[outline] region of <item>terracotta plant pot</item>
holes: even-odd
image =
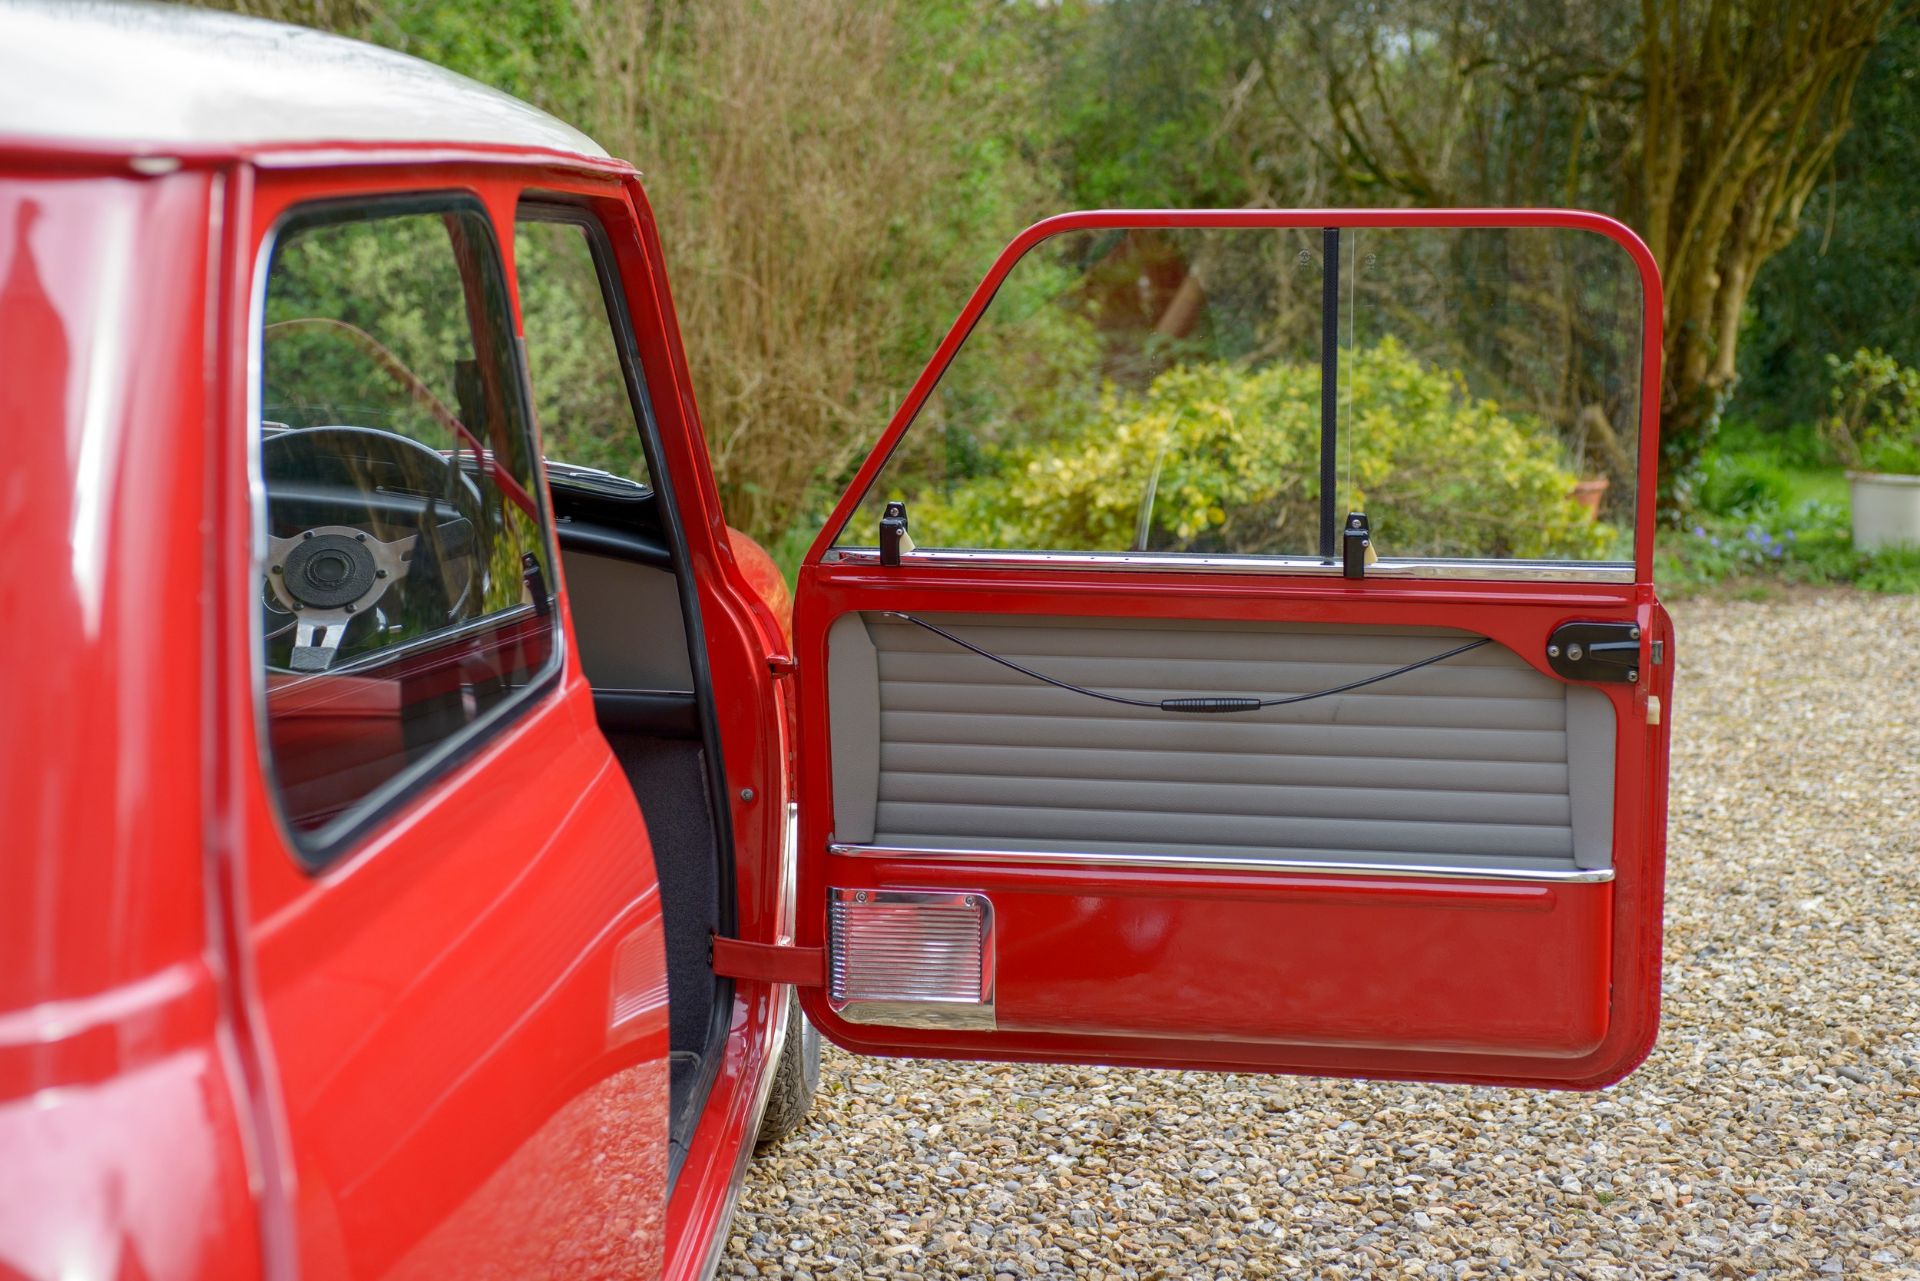
[[[1903,544],[1920,545],[1920,475],[1894,474],[1848,471],[1852,513],[1851,520],[1854,547],[1859,550],[1871,550]]]
[[[1572,497],[1584,507],[1594,519],[1598,519],[1603,498],[1610,487],[1610,478],[1605,476],[1583,478],[1575,483]]]

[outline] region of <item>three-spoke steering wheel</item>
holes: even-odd
[[[268,640],[293,632],[285,666],[296,672],[326,672],[339,657],[351,626],[363,619],[361,638],[378,646],[464,621],[481,574],[475,536],[482,514],[481,494],[458,461],[418,441],[386,431],[349,425],[276,431],[262,441],[262,466],[270,501],[269,528],[299,531],[269,535],[264,603],[269,615]]]

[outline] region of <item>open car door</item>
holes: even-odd
[[[805,1012],[831,1040],[862,1053],[977,1059],[1043,1060],[1594,1088],[1626,1076],[1652,1047],[1658,1012],[1672,634],[1651,577],[1661,301],[1652,257],[1629,230],[1601,216],[1559,210],[1072,213],[1031,227],[1000,256],[845,494],[800,570],[794,627],[801,704],[798,947],[825,949],[825,985],[803,991]]]

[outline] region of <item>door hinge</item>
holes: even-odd
[[[824,987],[826,971],[824,948],[810,948],[754,942],[710,935],[710,962],[715,975],[743,980],[785,983],[803,987]]]
[[[1550,667],[1558,674],[1570,680],[1637,684],[1640,672],[1641,630],[1635,623],[1592,621],[1563,623],[1551,634],[1546,652]]]
[[[778,654],[772,654],[767,656],[767,667],[771,675],[777,679],[792,675],[797,669],[797,661],[792,655]]]

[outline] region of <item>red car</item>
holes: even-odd
[[[1113,1064],[1593,1089],[1621,1079],[1650,1051],[1658,1017],[1671,629],[1650,585],[1661,297],[1651,258],[1630,232],[1595,214],[1531,211],[1083,212],[1040,223],[1008,246],[853,479],[800,568],[790,623],[777,570],[723,521],[656,232],[636,169],[529,106],[407,57],[276,24],[152,7],[0,6],[0,495],[6,721],[0,743],[0,1276],[35,1278],[699,1276],[713,1269],[753,1145],[798,1125],[818,1076],[818,1033],[861,1054]],[[1377,373],[1441,331],[1478,343],[1447,404],[1511,446],[1512,496],[1413,469],[1392,434],[1437,408]],[[1581,510],[1539,430],[1463,390],[1485,374],[1508,388],[1578,386],[1615,459],[1603,520]],[[1104,459],[1139,470],[1122,503],[979,505]],[[1053,353],[1101,350],[1052,452],[1002,433],[1064,413]],[[1202,434],[1231,419],[1234,494],[1198,482]],[[1154,418],[1185,377],[1250,392]],[[1526,493],[1544,515],[1495,538],[1477,515]],[[628,472],[559,463],[615,440]]]

